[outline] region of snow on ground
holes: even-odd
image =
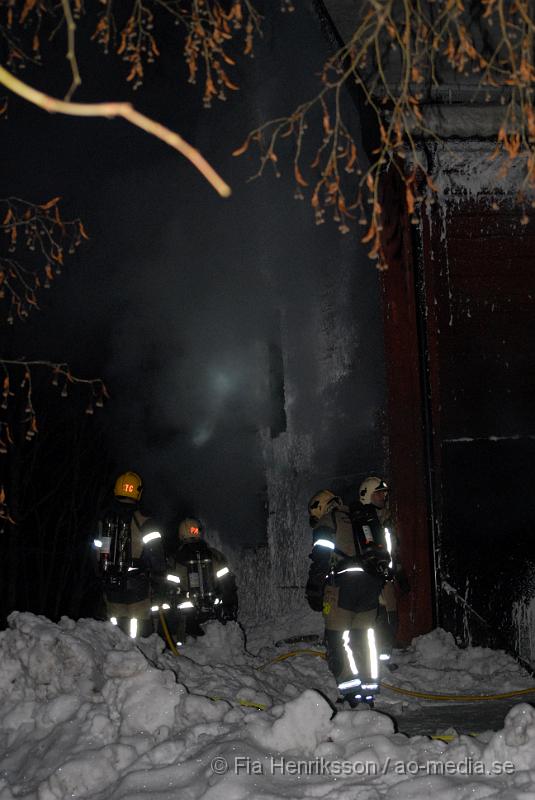
[[[326,697],[334,700],[337,690],[322,658],[308,653],[275,662],[277,656],[300,649],[322,651],[315,643],[275,644],[281,639],[297,635],[295,621],[247,630],[247,650],[238,624],[207,623],[205,637],[181,648],[178,658],[167,652],[156,634],[137,645],[113,626],[92,620],[73,622],[65,618],[57,625],[41,617],[16,612],[9,617],[9,629],[0,633],[0,800],[62,800],[76,797],[91,800],[214,800],[326,798],[330,800],[417,800],[433,794],[436,800],[492,798],[499,800],[535,800],[535,709],[520,701],[509,711],[502,730],[476,737],[458,736],[448,743],[421,735],[410,737],[395,732],[395,724],[387,713],[400,698],[385,691],[376,709],[343,710],[335,714]],[[387,676],[388,683],[423,691],[480,694],[530,686],[532,681],[507,654],[482,648],[458,649],[452,637],[440,630],[416,639],[409,650],[395,654],[400,670]],[[306,619],[306,634],[315,634]]]
[[[504,652],[482,647],[458,648],[452,634],[440,629],[436,629],[428,635],[417,637],[406,651],[396,653],[395,659],[401,669],[389,677],[388,683],[407,689],[437,694],[460,694],[464,695],[502,693],[524,688],[533,685],[534,681],[513,658]]]

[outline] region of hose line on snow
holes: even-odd
[[[267,705],[243,699],[238,699],[234,701],[221,697],[214,696],[202,695],[215,702],[224,701],[231,705],[235,705],[237,704],[244,707],[250,707],[259,710],[266,710]],[[159,609],[159,617],[165,637],[171,651],[175,656],[179,657],[180,654],[175,645],[170,634],[165,617],[161,609]]]
[[[270,665],[276,663],[281,662],[291,657],[299,655],[310,655],[320,657],[326,660],[326,656],[324,652],[308,649],[302,649],[294,651],[288,652],[280,655],[268,662],[255,668],[257,670],[261,670]]]
[[[406,696],[437,701],[462,702],[472,702],[491,701],[516,697],[535,693],[535,687],[488,695],[467,695],[437,694],[421,692],[405,689],[381,681],[381,686],[396,693],[402,694]],[[271,664],[278,663],[292,657],[300,655],[310,655],[320,657],[326,659],[325,652],[308,649],[301,649],[282,654],[255,669],[261,670]]]
[[[232,706],[238,705],[244,707],[248,707],[253,708],[259,710],[265,710],[268,708],[267,704],[259,703],[243,699],[232,700],[222,697],[216,696],[212,696],[204,695],[209,699],[215,702],[223,701],[228,703]]]
[[[159,609],[159,616],[161,625],[164,632],[165,638],[173,655],[178,656],[180,655],[173,641],[168,628],[162,609]]]
[[[445,695],[427,693],[404,689],[389,684],[381,681],[381,686],[389,690],[412,697],[440,701],[463,702],[474,702],[506,699],[535,693],[535,687],[488,695],[459,695],[443,694]]]

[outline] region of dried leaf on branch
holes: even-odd
[[[503,155],[511,162],[521,160],[525,170],[521,193],[535,189],[535,7],[527,0],[386,0],[365,0],[355,5],[355,30],[346,43],[323,67],[318,93],[286,116],[269,121],[250,133],[244,145],[233,153],[240,156],[253,144],[258,149],[259,165],[254,177],[261,176],[276,152],[289,149],[282,141],[290,135],[293,139],[293,169],[296,185],[295,196],[301,198],[308,183],[312,207],[318,224],[323,223],[328,212],[341,231],[347,232],[353,217],[349,210],[359,209],[359,224],[368,224],[368,232],[362,241],[373,245],[370,256],[377,259],[379,268],[387,266],[380,247],[381,216],[380,185],[386,169],[395,169],[406,184],[406,210],[412,222],[418,222],[424,191],[437,191],[422,160],[419,141],[426,137],[441,141],[438,131],[428,126],[424,107],[432,92],[440,88],[443,74],[456,84],[473,87],[473,98],[488,103],[491,89],[503,107],[503,118],[494,149],[489,148],[489,158]],[[360,152],[351,116],[353,105],[342,92],[353,82],[376,117],[378,145],[374,150],[371,165]]]

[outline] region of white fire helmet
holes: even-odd
[[[383,492],[388,492],[388,485],[382,478],[375,476],[369,476],[360,484],[359,491],[359,499],[361,504],[368,505],[372,502],[371,498],[374,492],[378,491]]]

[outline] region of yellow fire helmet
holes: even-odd
[[[178,531],[179,539],[183,540],[192,538],[196,539],[200,538],[201,530],[201,524],[199,520],[194,518],[186,518],[180,522]]]
[[[143,487],[141,477],[135,472],[128,471],[118,476],[114,486],[114,493],[115,497],[129,499],[138,502],[141,497]]]
[[[343,503],[342,499],[329,490],[321,490],[314,495],[310,500],[308,504],[308,508],[309,516],[313,519],[318,520],[330,509],[334,506],[341,506]]]

